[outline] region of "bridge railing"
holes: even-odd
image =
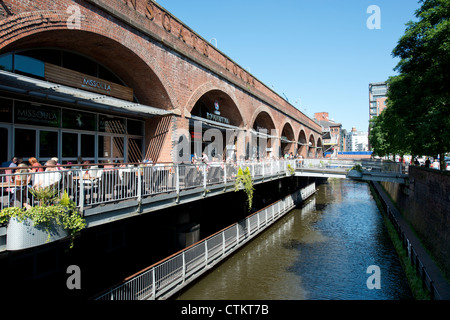
[[[293,208],[297,204],[311,196],[316,190],[314,182],[308,186],[270,205],[240,221],[181,251],[131,276],[121,283],[109,289],[97,297],[96,300],[142,300],[159,299],[169,296],[199,276],[206,270],[219,262],[237,249]]]
[[[288,160],[217,162],[188,164],[160,163],[156,164],[146,163],[129,164],[118,166],[105,165],[101,167],[97,165],[73,167],[69,166],[47,167],[46,172],[28,172],[26,168],[18,169],[14,172],[9,168],[3,168],[10,172],[0,175],[0,189],[1,193],[0,210],[7,207],[14,206],[22,207],[35,205],[38,201],[31,192],[38,186],[45,187],[51,186],[59,196],[66,191],[82,212],[85,208],[123,200],[132,199],[140,200],[144,197],[150,197],[161,193],[176,192],[194,188],[206,190],[212,185],[232,183],[238,174],[239,168],[244,169],[248,167],[254,179],[272,177],[289,174],[290,169],[323,169],[347,172],[358,163],[365,170],[389,172],[401,172],[401,164],[378,161],[362,161],[331,159],[296,159]]]
[[[323,169],[340,171],[345,172],[350,170],[357,165],[361,166],[361,169],[367,171],[373,171],[391,173],[402,173],[403,171],[402,164],[394,162],[380,160],[364,159],[353,160],[351,159],[329,159],[325,158],[321,159],[306,159],[302,160],[296,159],[296,168],[313,169]]]
[[[105,165],[101,167],[94,165],[80,167],[62,166],[48,166],[44,172],[29,172],[27,168],[14,168],[5,168],[9,173],[0,174],[0,188],[1,194],[0,209],[13,206],[22,207],[35,205],[38,201],[32,191],[39,188],[52,187],[58,196],[67,191],[68,195],[83,212],[83,208],[129,199],[140,199],[162,193],[177,192],[194,188],[202,188],[206,190],[209,186],[217,184],[226,184],[234,181],[239,169],[249,167],[251,174],[254,179],[286,174],[288,162],[293,167],[297,166],[294,160],[261,161],[260,162],[246,161],[233,163],[217,162],[190,164],[159,163],[155,164],[146,163],[128,164],[117,166]]]

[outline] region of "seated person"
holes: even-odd
[[[61,179],[61,174],[56,166],[57,165],[56,161],[52,160],[48,160],[45,165],[47,167],[44,173],[37,174],[35,175],[33,187],[36,188],[43,188],[52,186],[59,182]]]

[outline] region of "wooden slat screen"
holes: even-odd
[[[129,101],[133,101],[133,89],[111,82],[68,69],[48,63],[45,63],[45,79],[48,81],[57,83],[101,94],[110,96]]]

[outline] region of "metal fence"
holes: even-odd
[[[244,219],[201,241],[145,269],[97,297],[96,300],[136,300],[163,299],[173,294],[186,285],[194,280],[211,267],[232,253],[293,208],[297,204],[311,196],[317,189],[314,183],[276,202]]]
[[[6,207],[31,205],[38,204],[32,192],[37,187],[53,187],[58,195],[67,192],[70,197],[83,212],[84,207],[135,198],[140,199],[147,196],[170,192],[178,192],[192,188],[206,188],[211,185],[228,183],[234,181],[239,169],[249,167],[253,178],[264,177],[270,177],[274,175],[285,174],[289,163],[294,168],[297,163],[293,160],[286,161],[250,162],[227,163],[221,162],[205,164],[148,164],[142,163],[133,165],[108,167],[100,168],[96,165],[84,168],[72,167],[47,167],[46,172],[29,172],[25,169],[21,169],[0,175],[0,187],[1,193],[0,210]]]
[[[244,161],[235,163],[221,162],[212,162],[208,164],[175,164],[171,163],[161,164],[142,163],[117,166],[106,165],[102,168],[97,165],[82,167],[47,167],[45,172],[30,172],[26,169],[17,169],[14,173],[10,167],[5,174],[0,174],[0,189],[1,193],[0,210],[6,207],[15,206],[23,207],[27,205],[34,205],[38,202],[32,192],[37,186],[54,188],[57,194],[67,193],[83,213],[84,208],[129,199],[138,199],[163,193],[176,192],[194,188],[202,188],[207,191],[208,186],[219,184],[226,184],[234,181],[239,169],[249,168],[251,174],[254,179],[271,177],[290,174],[290,170],[312,168],[333,169],[346,172],[356,164],[360,164],[364,170],[396,172],[401,172],[401,164],[377,161],[367,161],[316,159],[294,160]]]

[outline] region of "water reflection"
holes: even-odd
[[[210,273],[178,297],[180,299],[247,299],[251,300],[266,299],[270,300],[315,299],[411,299],[412,297],[399,261],[367,184],[344,180],[331,180],[326,184],[319,186],[317,194],[300,209],[296,209],[284,217],[273,226]],[[369,265],[378,265],[381,271],[381,289],[368,290],[366,283],[369,276],[366,272]]]

